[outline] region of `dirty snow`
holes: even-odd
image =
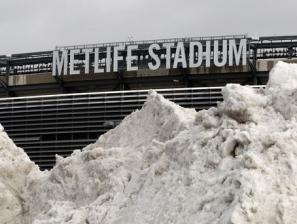
[[[22,150],[16,147],[2,129],[0,135],[0,223],[11,223],[58,224],[62,223],[81,224],[197,224],[228,223],[241,224],[295,224],[297,217],[297,65],[279,62],[271,72],[269,81],[265,89],[256,89],[231,83],[223,89],[224,101],[214,108],[197,112],[192,109],[185,109],[165,99],[155,92],[151,91],[146,102],[142,108],[128,116],[115,128],[99,138],[97,142],[75,152],[68,158],[57,157],[56,165],[52,170],[42,172],[33,164]]]

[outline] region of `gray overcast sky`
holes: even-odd
[[[163,38],[234,34],[247,34],[251,36],[276,35],[297,35],[296,23],[297,19],[297,0],[284,0],[280,1],[272,0],[146,0],[1,0],[0,25],[0,54],[20,53],[33,51],[52,50],[55,46],[120,41],[126,41],[130,35],[135,40]]]

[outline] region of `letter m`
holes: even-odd
[[[229,41],[229,66],[233,66],[234,60],[233,58],[235,57],[235,64],[237,67],[240,63],[240,59],[242,58],[242,65],[246,65],[247,63],[247,39],[241,39],[239,45],[236,44],[236,40],[234,39],[230,40]]]
[[[55,76],[59,76],[66,75],[67,73],[68,67],[68,52],[67,50],[63,50],[61,54],[61,59],[60,56],[60,52],[59,50],[55,50],[53,53],[52,71],[52,75]],[[63,70],[63,75],[62,73]]]

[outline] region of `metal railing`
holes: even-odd
[[[95,44],[76,45],[60,46],[56,46],[55,50],[65,50],[82,49],[93,48],[102,47],[119,46],[124,45],[124,46],[133,44],[139,45],[143,45],[157,43],[170,43],[183,42],[198,41],[215,40],[236,39],[240,39],[247,38],[247,35],[241,35],[229,35],[215,36],[195,37],[172,38],[166,39],[160,39],[144,40],[136,41],[130,40],[132,41],[118,42],[97,43]]]

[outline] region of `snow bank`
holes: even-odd
[[[31,172],[36,173],[40,172],[36,165],[30,161],[29,157],[25,154],[23,150],[17,147],[4,131],[2,126],[0,124],[0,223],[4,224],[9,223],[20,224],[24,222],[24,217],[27,211],[25,204],[23,193],[27,190],[24,188],[26,184],[26,179],[27,175]]]
[[[296,119],[297,115],[297,88],[296,90],[297,84],[297,64],[287,64],[283,62],[278,62],[277,66],[274,67],[270,73],[269,83],[267,84],[266,93],[271,99],[272,104],[275,110],[279,112],[287,119]]]
[[[269,82],[266,88],[258,90],[234,84],[227,85],[223,90],[224,101],[215,108],[198,112],[190,109],[185,109],[165,99],[154,92],[150,92],[147,100],[142,109],[133,113],[124,119],[119,126],[100,137],[97,142],[80,151],[76,151],[68,158],[57,157],[57,164],[51,171],[41,172],[33,165],[20,149],[16,148],[2,130],[4,142],[0,138],[0,145],[5,149],[0,162],[2,167],[9,166],[11,174],[0,181],[11,198],[15,198],[13,206],[4,208],[9,202],[1,203],[0,214],[19,215],[25,223],[43,224],[48,223],[97,224],[143,224],[170,223],[175,224],[192,223],[207,224],[212,223],[233,224],[259,223],[264,224],[283,223],[290,224],[296,223],[297,217],[297,128],[296,115],[297,65],[278,63],[270,74]],[[17,190],[17,195],[8,187],[7,182]],[[0,191],[1,202],[5,194]]]

